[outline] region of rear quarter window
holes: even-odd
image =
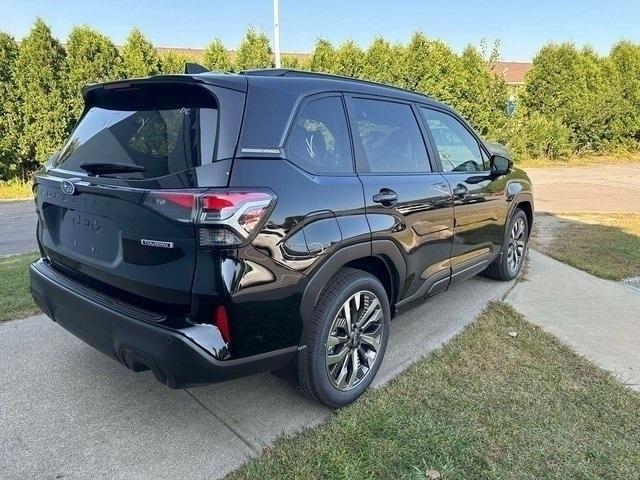
[[[311,100],[302,105],[289,136],[286,148],[289,160],[308,172],[319,174],[345,174],[354,172],[346,115],[341,97],[337,96],[330,96]]]

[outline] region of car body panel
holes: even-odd
[[[40,220],[38,238],[43,260],[32,268],[33,296],[53,319],[65,311],[55,292],[73,303],[76,317],[86,301],[87,311],[102,315],[138,335],[137,321],[152,323],[153,345],[159,345],[163,328],[182,347],[198,351],[188,356],[202,366],[200,354],[213,362],[185,383],[195,384],[227,378],[221,365],[242,364],[242,359],[264,359],[264,364],[229,369],[229,378],[243,372],[285,367],[305,345],[306,332],[326,284],[341,268],[362,260],[379,262],[388,277],[386,284],[394,312],[415,300],[431,297],[481,269],[500,254],[508,220],[518,205],[525,205],[533,218],[532,186],[524,172],[516,168],[499,177],[490,172],[443,173],[425,125],[418,121],[432,171],[418,174],[368,174],[358,169],[358,152],[352,143],[354,172],[322,176],[305,170],[286,157],[288,137],[300,106],[315,96],[330,94],[346,99],[354,95],[389,99],[411,105],[414,113],[419,106],[436,107],[460,118],[451,108],[425,96],[395,88],[337,77],[276,70],[238,75],[204,74],[163,76],[91,86],[83,91],[88,103],[125,84],[196,84],[208,90],[222,104],[214,161],[160,178],[143,180],[80,176],[75,172],[46,168],[36,176],[36,203]],[[197,243],[198,227],[175,223],[145,209],[141,202],[147,192],[156,189],[201,189],[212,188],[267,188],[275,198],[269,216],[247,245],[232,248],[204,247]],[[88,228],[109,221],[117,222],[118,238],[139,242],[147,237],[174,243],[185,255],[154,269],[139,265],[119,265],[111,260],[120,254],[117,250],[91,266],[91,243],[87,234],[69,238],[61,251],[55,238],[56,218],[62,219],[67,213]],[[168,367],[139,343],[127,351],[126,341],[101,320],[93,326],[104,333],[110,344],[102,347],[130,368],[145,366],[160,369],[165,384],[182,385],[178,378],[166,381]],[[226,343],[211,316],[221,304],[228,313],[233,340]],[[373,199],[385,188],[397,193],[397,202],[386,206]],[[87,288],[72,295],[57,274]],[[74,179],[79,196],[62,192],[62,181]],[[77,330],[78,325],[63,313],[65,328]],[[136,319],[133,312],[139,308],[149,312],[150,318]],[[453,192],[462,183],[469,193],[462,199]],[[493,152],[474,133],[489,157]],[[97,211],[108,204],[113,216]],[[72,251],[73,240],[86,242]]]
[[[399,247],[404,256],[407,267],[406,277],[400,289],[398,301],[411,296],[426,282],[430,283],[429,295],[433,295],[447,289],[448,281],[436,282],[447,279],[450,273],[447,263],[452,249],[454,220],[451,191],[443,177],[438,174],[396,176],[390,175],[360,175],[364,186],[367,216],[372,232],[372,239],[386,239],[394,241]],[[395,205],[387,207],[373,201],[374,195],[385,189],[397,191],[398,201]]]

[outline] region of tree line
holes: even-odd
[[[504,79],[491,68],[500,57],[497,44],[490,52],[483,43],[479,48],[470,45],[459,55],[441,41],[428,38],[417,31],[406,44],[394,44],[378,36],[365,50],[350,40],[338,46],[320,38],[307,60],[284,56],[283,66],[367,79],[424,93],[453,106],[486,138],[507,144],[517,157],[540,156],[562,159],[573,153],[602,152],[620,149],[637,149],[640,141],[640,45],[625,40],[615,45],[608,56],[600,56],[588,48],[580,49],[569,43],[545,45],[537,54],[519,96],[515,115],[508,115],[505,108],[510,94]],[[122,48],[118,49],[108,37],[87,26],[75,26],[64,44],[55,38],[45,22],[38,18],[26,37],[19,42],[8,34],[0,32],[0,179],[25,178],[59,148],[82,112],[81,87],[86,84],[124,78],[183,72],[186,62],[195,60],[174,51],[159,53],[137,28],[132,30]],[[272,66],[272,53],[269,40],[264,33],[249,28],[233,57],[218,38],[207,45],[199,62],[211,70],[230,72]]]

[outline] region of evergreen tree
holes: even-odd
[[[296,56],[288,55],[284,55],[281,60],[282,68],[285,68],[297,70],[304,70],[303,64]]]
[[[362,78],[382,83],[397,85],[402,83],[401,78],[400,62],[402,54],[402,46],[398,45],[393,46],[387,41],[381,37],[376,37],[365,53],[361,74]]]
[[[533,158],[544,157],[559,160],[565,160],[576,148],[571,139],[571,130],[556,117],[549,117],[536,112],[528,112],[523,108],[519,107],[514,116],[508,119],[499,141],[507,145],[511,153],[518,158]]]
[[[610,62],[601,58],[589,49],[579,50],[571,43],[545,45],[534,58],[532,68],[528,74],[522,100],[523,106],[531,113],[536,112],[548,118],[557,118],[571,130],[573,142],[580,151],[598,150],[604,143],[611,144],[620,128],[618,117],[622,108],[615,95],[616,78],[611,76],[614,71]]]
[[[508,92],[503,76],[492,73],[499,56],[498,44],[489,52],[483,40],[480,50],[469,46],[458,56],[444,42],[431,40],[417,31],[406,45],[393,45],[378,36],[364,52],[353,42],[346,42],[336,49],[328,40],[318,39],[307,62],[291,55],[282,57],[284,68],[305,69],[368,79],[424,93],[453,106],[485,137],[507,143],[519,155],[562,158],[574,151],[603,151],[620,147],[637,149],[640,144],[640,44],[625,41],[618,43],[608,56],[600,56],[589,49],[578,49],[571,43],[545,45],[538,53],[526,80],[515,116],[507,119],[504,112]],[[155,49],[136,28],[130,34],[120,56],[110,40],[87,26],[75,27],[69,36],[66,53],[44,22],[38,19],[20,45],[9,35],[0,32],[0,178],[24,177],[59,148],[82,107],[79,91],[82,85],[124,77],[140,77],[159,73],[182,73],[188,58],[180,53],[168,52],[159,57]],[[267,36],[249,28],[236,55],[236,69],[266,68],[273,64]],[[202,62],[211,70],[228,71],[234,69],[229,54],[220,40],[214,39],[205,50]]]
[[[611,51],[610,58],[613,79],[617,80],[614,85],[617,90],[614,94],[620,104],[621,116],[624,120],[620,134],[624,137],[623,143],[628,147],[637,148],[640,141],[640,45],[627,41],[623,41],[616,44]]]
[[[157,52],[154,46],[147,40],[139,29],[134,28],[129,35],[122,50],[123,68],[124,76],[130,78],[151,76],[159,73],[159,60]]]
[[[357,78],[361,75],[365,58],[364,57],[364,53],[356,43],[352,41],[347,41],[340,46],[336,52],[336,60],[335,73],[338,75]]]
[[[29,33],[21,42],[15,66],[15,86],[13,97],[12,108],[8,115],[13,134],[17,139],[18,152],[20,156],[20,168],[23,175],[37,167],[60,147],[69,130],[71,118],[67,90],[68,71],[63,47],[52,35],[50,29],[41,19],[37,19]]]
[[[640,44],[634,43],[627,41],[623,41],[616,44],[611,50],[610,57],[614,67],[624,78],[624,83],[622,86],[622,95],[628,99],[637,110],[640,116]]]
[[[580,53],[573,44],[565,43],[559,45],[549,44],[542,48],[533,60],[533,65],[527,76],[527,80],[523,97],[523,104],[531,111],[536,111],[544,115],[552,116],[556,115],[567,120],[571,120],[571,112],[582,99],[589,94],[590,87],[587,83],[584,67],[584,63]]]
[[[184,73],[186,63],[193,63],[195,60],[181,53],[173,51],[168,51],[159,56],[160,68],[160,73],[165,74],[180,74]]]
[[[508,97],[507,87],[503,78],[495,74],[491,69],[492,56],[486,61],[474,46],[468,46],[460,57],[461,65],[461,81],[457,106],[460,111],[478,131],[482,135],[492,137],[503,127],[506,120],[505,109]]]
[[[407,49],[409,58],[412,63],[408,66],[409,80],[414,89],[451,105],[455,108],[460,108],[462,94],[462,67],[460,59],[446,44],[439,40],[429,40],[419,33],[414,36]]]
[[[18,45],[14,38],[10,35],[0,31],[0,179],[5,180],[16,175],[17,159],[15,137],[16,132],[12,132],[9,113],[13,108],[11,104],[13,100],[14,82],[14,70],[15,64],[18,54]]]
[[[212,71],[225,72],[233,71],[233,68],[228,51],[220,40],[216,38],[207,45],[204,51],[203,58],[203,65]]]
[[[268,68],[272,67],[272,53],[268,38],[265,34],[251,28],[246,32],[245,36],[238,49],[235,64],[237,70]]]
[[[429,42],[422,32],[415,32],[412,36],[409,42],[405,47],[403,53],[400,63],[400,86],[410,90],[418,90],[421,79],[427,75],[430,67],[425,60],[425,56],[429,46]]]
[[[315,44],[314,49],[310,57],[309,64],[309,69],[316,72],[335,73],[337,61],[335,49],[329,41],[322,39],[318,39]]]
[[[400,61],[400,69],[402,73],[400,83],[405,88],[423,93],[444,102],[451,103],[455,108],[461,95],[459,85],[460,81],[461,63],[459,57],[445,44],[438,40],[430,40],[421,32],[416,32],[403,50],[403,54]]]
[[[81,114],[83,103],[80,92],[82,87],[87,84],[96,83],[117,79],[120,67],[120,58],[117,50],[113,43],[105,36],[90,27],[84,26],[77,26],[71,32],[66,46],[67,60],[69,72],[69,100],[72,107],[72,114],[75,119]]]
[[[585,48],[580,51],[589,95],[587,99],[576,106],[576,110],[573,112],[574,118],[582,119],[574,127],[574,138],[579,149],[590,151],[608,150],[624,143],[625,127],[628,120],[625,116],[624,99],[619,96],[621,84],[627,81],[625,77],[620,78],[609,58],[600,56],[590,48]]]
[[[0,99],[4,99],[6,94],[11,88],[13,81],[13,70],[18,54],[18,44],[12,36],[4,32],[0,32],[0,93],[1,91]],[[1,103],[0,108],[2,108]]]

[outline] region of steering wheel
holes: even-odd
[[[320,132],[313,132],[305,137],[305,141],[307,153],[310,162],[321,167],[326,166],[326,162],[329,154],[324,138]]]
[[[459,172],[473,172],[478,171],[478,166],[476,162],[472,160],[468,160],[456,166],[452,169],[452,171]]]

